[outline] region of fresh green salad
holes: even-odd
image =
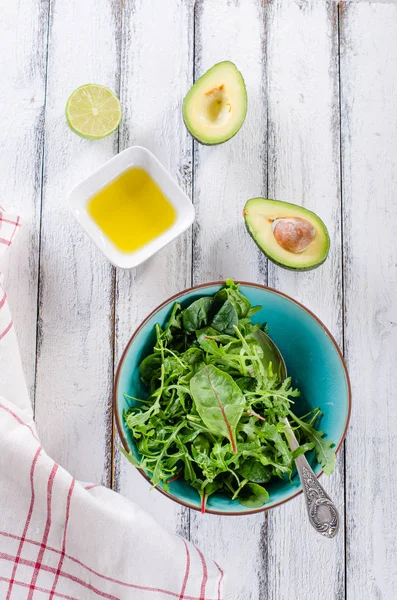
[[[325,473],[329,474],[334,470],[335,454],[332,443],[315,427],[322,413],[318,408],[299,419],[291,408],[300,391],[292,388],[290,377],[280,382],[270,362],[266,368],[263,359],[263,351],[253,333],[262,326],[252,322],[252,316],[262,307],[253,307],[234,282],[228,279],[227,285],[213,296],[203,296],[184,308],[175,302],[166,328],[156,325],[156,342],[152,353],[140,363],[140,373],[148,391],[148,398],[128,398],[135,403],[123,416],[132,433],[142,460],[137,461],[131,453],[123,452],[133,465],[149,473],[154,487],[161,483],[166,488],[170,481],[180,477],[196,489],[201,498],[202,512],[210,495],[220,490],[247,507],[256,508],[265,504],[269,497],[266,487],[271,480],[291,477],[294,470],[294,460],[300,454],[313,449]],[[283,417],[288,417],[301,444],[297,451],[291,453],[284,431]]]

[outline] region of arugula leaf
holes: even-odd
[[[317,459],[321,465],[325,474],[329,475],[333,473],[335,466],[335,461],[336,457],[333,442],[324,438],[324,432],[316,430],[312,425],[299,418],[293,413],[290,410],[290,415],[295,422],[298,423],[307,438],[313,443],[315,450]]]
[[[121,452],[133,466],[140,469],[141,468],[141,464],[139,462],[131,452],[126,452],[126,451],[122,445],[120,445],[119,448]]]
[[[202,469],[204,474],[208,477],[208,470],[212,465],[212,461],[209,455],[211,450],[211,444],[209,439],[201,432],[194,440],[191,446],[192,455],[195,461]]]
[[[278,478],[291,477],[297,456],[314,448],[325,473],[333,472],[335,457],[333,445],[315,426],[321,412],[317,409],[300,418],[290,411],[299,391],[292,388],[290,378],[281,383],[270,362],[266,370],[263,361],[263,352],[254,333],[261,326],[252,322],[251,317],[260,307],[252,307],[234,282],[228,279],[227,286],[212,297],[201,297],[183,310],[177,302],[173,307],[168,322],[163,329],[158,323],[155,328],[156,342],[151,353],[140,363],[140,374],[148,392],[144,400],[128,396],[130,407],[122,417],[131,431],[140,457],[139,461],[130,453],[120,450],[133,465],[149,473],[155,486],[161,483],[166,488],[173,479],[180,476],[200,494],[203,511],[209,496],[219,490],[251,508],[262,506],[268,499],[268,491],[261,485]],[[300,448],[291,453],[284,434],[284,424],[279,420],[287,415],[293,421]]]

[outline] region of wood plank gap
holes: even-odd
[[[193,21],[192,28],[192,86],[196,80],[196,18],[197,2],[194,0],[194,4],[192,12]],[[194,207],[195,205],[194,199],[195,197],[195,175],[196,145],[197,143],[192,136],[191,143],[191,158],[192,164],[191,169],[191,200]],[[195,230],[193,222],[191,240],[190,238],[191,245],[190,286],[194,286],[194,250],[195,244],[194,240],[195,236]],[[185,520],[185,530],[187,539],[191,540],[191,509],[186,509],[186,513],[182,513],[181,520]]]
[[[107,474],[107,484],[111,489],[115,489],[114,472],[115,453],[114,452],[116,433],[116,426],[114,420],[113,395],[114,393],[114,380],[116,367],[115,363],[116,351],[116,297],[117,279],[116,268],[112,265],[111,273],[110,321],[111,337],[110,336],[111,356],[111,362],[110,367],[112,379],[111,392],[111,396],[109,400],[108,413],[107,417],[109,426],[107,443],[110,449],[109,460],[110,464],[105,466],[105,471]],[[112,14],[116,24],[115,30],[116,34],[117,64],[115,93],[120,99],[121,85],[121,68],[123,45],[123,33],[125,6],[124,0],[112,0],[111,6]],[[120,153],[120,126],[117,131],[116,153]]]
[[[113,402],[112,404],[112,438],[111,461],[111,487],[115,492],[120,492],[120,462],[116,453],[116,445],[118,437],[114,415]],[[114,394],[117,352],[116,351],[117,329],[116,321],[117,317],[116,312],[118,287],[117,282],[117,270],[113,267],[113,278],[112,282],[113,292],[113,310],[112,314],[113,326],[112,354],[113,376],[112,396]],[[123,57],[125,50],[125,15],[127,8],[127,4],[126,0],[121,0],[121,33],[119,47],[119,61],[118,96],[121,102],[123,83],[123,74],[122,70],[123,64]],[[117,131],[117,153],[120,153],[122,146],[122,137],[123,119]],[[134,13],[134,6],[131,6],[131,13]]]
[[[340,223],[341,231],[341,290],[342,302],[341,309],[342,313],[341,320],[341,339],[343,356],[345,354],[345,290],[344,267],[345,262],[344,247],[344,223],[343,173],[342,148],[342,109],[341,86],[341,59],[340,55],[341,39],[341,20],[343,13],[343,3],[338,1],[337,10],[337,19],[338,59],[338,72],[339,126],[340,182],[340,197],[341,219]],[[344,503],[344,598],[347,598],[347,533],[347,508],[346,471],[346,439],[342,447],[343,457],[343,471],[344,489],[343,493]]]
[[[264,56],[263,56],[265,71],[264,80],[265,78],[264,100],[266,103],[266,158],[265,181],[266,198],[269,198],[269,81],[267,65],[268,51],[269,11],[269,3],[272,0],[263,0],[263,24],[265,40],[264,46]],[[269,260],[260,251],[259,254],[263,259],[259,262],[259,266],[261,273],[263,269],[265,285],[269,285],[269,271],[268,266]],[[265,264],[265,269],[261,266]]]
[[[266,146],[265,151],[266,155],[265,178],[264,186],[266,198],[269,198],[269,101],[268,103],[269,93],[268,62],[268,40],[269,8],[269,0],[263,0],[263,8],[264,42],[264,53],[263,62],[265,71],[264,74],[264,86],[263,95],[266,106]],[[264,568],[262,572],[259,576],[260,584],[259,582],[260,589],[266,590],[266,600],[269,598],[269,583],[268,579],[269,571],[269,525],[268,512],[264,512],[264,521],[261,529],[260,540],[260,546]],[[259,270],[264,279],[263,283],[267,286],[269,285],[268,264],[268,259],[259,250],[258,254]]]
[[[44,88],[44,95],[42,127],[41,142],[42,149],[41,154],[40,183],[40,192],[39,225],[38,248],[37,273],[37,289],[36,330],[35,351],[33,395],[31,399],[34,417],[35,416],[36,394],[38,363],[37,358],[40,350],[41,334],[40,316],[41,296],[41,255],[42,233],[42,215],[44,186],[45,150],[45,134],[46,112],[47,97],[48,75],[49,51],[49,37],[52,11],[51,8],[51,0],[47,0],[48,6],[47,10],[46,33],[45,67]]]
[[[199,70],[197,67],[197,62],[200,56],[200,52],[196,41],[199,34],[199,28],[197,25],[201,20],[201,15],[203,8],[203,0],[194,0],[193,19],[193,53],[192,57],[193,63],[193,73],[192,86],[196,81]],[[198,143],[192,136],[192,201],[196,211],[197,211],[197,208],[195,200],[195,189],[198,154],[197,149]],[[195,251],[197,235],[196,218],[197,220],[197,212],[196,213],[196,217],[192,227],[191,261],[191,286],[195,285],[194,273],[195,267]],[[189,535],[190,533],[190,524],[189,526]],[[189,513],[191,512],[189,508]]]
[[[114,390],[115,366],[115,358],[116,352],[115,348],[116,332],[116,296],[117,290],[116,271],[113,267],[112,274],[112,279],[111,286],[112,290],[111,307],[111,316],[112,330],[111,345],[112,367],[112,377],[113,381],[112,388],[111,411],[111,437],[110,441],[111,449],[110,482],[110,488],[118,492],[117,485],[117,480],[115,477],[115,451],[114,451],[116,436],[116,426],[114,420],[114,413],[113,398]]]
[[[112,365],[112,387],[111,410],[111,438],[110,442],[111,450],[110,483],[110,488],[118,492],[118,462],[115,456],[115,445],[117,437],[116,426],[114,416],[114,405],[113,401],[116,367],[116,310],[117,288],[117,272],[115,266],[112,269],[112,304],[111,309],[112,337],[111,341],[112,357],[111,361]],[[117,96],[121,98],[122,72],[122,55],[124,47],[124,36],[125,14],[126,7],[125,0],[121,0],[120,8],[116,13],[120,20],[120,34],[118,42],[118,72],[116,76],[118,85],[116,91]],[[117,154],[120,154],[121,140],[120,126],[117,131]],[[118,0],[114,1],[118,4]]]
[[[201,4],[200,0],[195,0],[193,11],[193,23],[192,27],[193,37],[192,46],[193,44],[192,61],[192,86],[196,80],[197,73],[196,72],[196,22],[198,6],[199,2]],[[197,143],[192,136],[192,174],[191,199],[194,206],[195,206],[195,182],[196,160],[196,145]],[[191,251],[191,286],[194,286],[194,258],[195,236],[195,222],[192,226]]]
[[[395,318],[397,311],[396,245],[395,192],[397,181],[396,165],[392,158],[396,154],[397,124],[395,108],[397,46],[396,42],[397,12],[396,3],[340,3],[340,40],[341,74],[345,281],[345,351],[352,382],[353,397],[352,416],[346,447],[346,463],[347,537],[346,542],[347,598],[397,598],[397,571],[395,534],[391,526],[397,515],[397,488],[392,468],[396,435],[397,416],[394,399],[397,365],[396,357],[397,333]]]

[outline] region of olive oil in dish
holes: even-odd
[[[175,222],[177,217],[176,210],[147,171],[140,167],[133,167],[124,172],[93,196],[88,203],[88,212],[90,216],[103,232],[120,251],[127,253],[135,252],[168,230]]]

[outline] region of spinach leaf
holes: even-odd
[[[272,470],[271,466],[264,465],[253,458],[249,458],[242,462],[239,467],[238,472],[243,478],[255,483],[266,483],[271,480],[272,474]]]
[[[269,499],[269,495],[266,489],[260,485],[256,483],[247,483],[242,489],[238,497],[239,503],[248,508],[258,508],[264,505]]]
[[[241,377],[237,379],[236,378],[236,383],[240,388],[243,392],[253,392],[255,389],[257,384],[256,380],[252,377]]]
[[[170,317],[167,324],[166,330],[174,328],[178,329],[182,328],[181,307],[180,303],[175,303],[172,310]]]
[[[208,324],[209,322],[209,314],[213,301],[213,300],[210,296],[200,298],[192,303],[191,305],[182,312],[182,316],[183,326],[187,332],[192,333]]]
[[[227,302],[233,306],[237,315],[237,319],[243,319],[248,316],[251,309],[251,305],[249,301],[239,290],[239,286],[234,284],[233,280],[227,280],[227,287],[223,288],[216,293],[214,297],[214,302],[213,306],[216,311],[219,311],[223,305]]]
[[[211,495],[223,487],[223,482],[221,481],[214,481],[209,483],[205,486],[205,491],[207,499],[210,495]]]
[[[150,354],[141,362],[140,367],[140,371],[143,381],[149,382],[153,378],[159,376],[162,362],[162,355],[158,354]]]
[[[202,488],[199,492],[201,497],[201,514],[205,514],[206,505],[208,497],[223,487],[223,481],[213,481],[209,483],[204,482]]]
[[[213,308],[216,313],[226,301],[228,298],[227,288],[223,288],[220,290],[214,295],[213,300]]]
[[[226,283],[227,285],[226,290],[229,301],[233,302],[237,310],[239,319],[247,317],[251,309],[251,305],[249,301],[239,290],[239,286],[235,284],[232,280],[227,280]]]
[[[200,349],[192,347],[190,348],[180,355],[181,360],[186,362],[188,365],[192,365],[202,360],[202,353]]]
[[[235,430],[245,407],[245,401],[244,396],[239,388],[231,376],[223,372],[213,365],[208,365],[197,373],[190,381],[190,390],[198,412],[205,425],[214,433],[228,438],[232,447],[233,453],[237,453],[237,449],[235,437]]]
[[[211,324],[212,328],[219,332],[224,334],[231,335],[235,332],[235,328],[238,324],[239,319],[235,305],[227,299],[221,308],[216,314],[212,320]]]
[[[165,329],[162,335],[167,343],[169,344],[177,339],[181,337],[182,329],[181,304],[175,303],[172,309],[172,311]]]

